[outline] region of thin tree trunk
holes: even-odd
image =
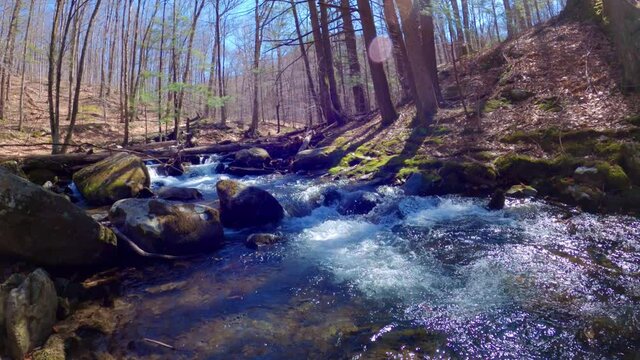
[[[22,4],[22,0],[16,0],[16,2],[10,19],[5,50],[3,54],[2,62],[0,62],[0,120],[5,119],[5,108],[10,86],[14,47],[19,14]]]
[[[83,46],[78,66],[78,73],[76,77],[75,93],[71,112],[70,123],[61,152],[65,153],[71,141],[75,124],[77,118],[79,103],[80,91],[84,68],[84,63],[92,26],[97,13],[101,4],[101,0],[97,0],[89,21],[86,32]]]
[[[23,63],[21,71],[20,89],[19,102],[19,121],[18,130],[21,131],[23,130],[24,111],[24,103],[25,73],[27,62],[27,46],[29,42],[29,38],[34,5],[35,0],[31,0],[30,4],[25,34],[25,37],[22,55]]]
[[[369,105],[365,97],[361,76],[361,70],[358,58],[357,46],[355,32],[351,15],[349,0],[341,0],[341,5],[340,9],[343,21],[345,43],[349,65],[349,83],[353,84],[352,87],[355,108],[357,113],[365,113],[369,111]]]
[[[385,21],[393,47],[393,54],[395,62],[401,90],[401,98],[400,103],[402,104],[406,103],[412,99],[411,80],[411,76],[406,51],[405,43],[397,16],[394,0],[383,0],[383,9]]]

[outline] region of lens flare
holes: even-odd
[[[368,53],[371,60],[378,63],[381,63],[388,60],[391,56],[392,50],[392,43],[390,39],[386,36],[376,36],[369,46],[369,51]]]

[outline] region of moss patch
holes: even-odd
[[[560,99],[559,98],[554,96],[555,97],[550,97],[539,100],[535,103],[540,110],[547,112],[559,112],[563,110]]]
[[[640,126],[640,114],[636,114],[628,117],[625,119],[627,122],[635,126]]]
[[[483,113],[489,113],[499,109],[505,108],[509,108],[510,103],[509,101],[503,98],[499,98],[495,99],[490,99],[485,102],[483,109]]]

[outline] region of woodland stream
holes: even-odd
[[[341,216],[334,206],[321,206],[328,188],[343,189],[344,184],[291,175],[271,175],[238,179],[272,192],[289,213],[277,228],[260,230],[281,232],[286,240],[276,245],[255,250],[245,247],[243,240],[257,230],[225,231],[227,243],[220,251],[191,260],[170,263],[152,262],[127,275],[110,313],[117,327],[104,349],[118,357],[201,359],[259,358],[263,359],[344,358],[511,358],[515,359],[614,358],[637,355],[640,350],[640,220],[630,217],[587,214],[537,201],[508,199],[504,211],[489,212],[483,208],[488,199],[456,197],[407,197],[398,189],[386,186],[366,188],[380,198],[379,204],[367,215]],[[208,201],[216,198],[215,183],[228,175],[215,174],[217,159],[210,157],[181,177],[161,177],[151,167],[153,187],[166,185],[198,188]],[[172,345],[175,351],[145,341],[144,337]]]

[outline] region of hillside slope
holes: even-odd
[[[451,193],[484,193],[524,182],[540,188],[542,194],[580,204],[592,211],[603,208],[626,211],[628,203],[604,204],[614,195],[639,199],[640,164],[636,155],[640,139],[640,94],[625,94],[619,89],[620,72],[612,46],[607,37],[595,24],[556,20],[532,29],[518,38],[464,61],[461,67],[461,87],[471,116],[466,118],[451,68],[443,69],[441,83],[446,102],[436,117],[435,124],[427,128],[411,125],[416,109],[409,105],[400,109],[400,118],[393,126],[381,128],[379,117],[335,130],[321,145],[341,158],[329,172],[334,176],[365,180],[377,178],[402,184],[413,172],[422,175],[419,192],[426,194]],[[599,169],[598,176],[578,176],[573,173],[579,166]]]

